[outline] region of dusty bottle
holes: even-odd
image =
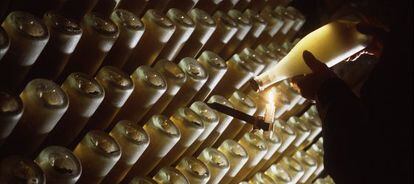
[[[210,173],[207,166],[201,161],[194,157],[183,157],[177,165],[176,168],[178,170],[186,177],[189,182],[189,183],[206,184],[210,179]]]
[[[326,25],[312,32],[299,41],[295,46],[276,66],[264,73],[254,79],[261,90],[275,83],[287,78],[293,77],[298,75],[310,73],[311,71],[303,60],[303,51],[306,50],[312,52],[315,57],[326,64],[330,67],[338,63],[365,48],[371,39],[370,37],[359,32],[356,28],[356,24],[357,23],[345,20],[337,20]]]
[[[109,65],[117,67],[122,68],[125,63],[129,58],[133,50],[136,46],[140,40],[145,30],[145,26],[140,20],[140,18],[131,12],[121,9],[117,9],[111,14],[110,19],[118,26],[119,32],[119,37],[115,42],[111,49],[106,56],[103,62],[103,65]]]
[[[0,147],[5,140],[12,132],[15,127],[22,116],[23,112],[23,105],[22,101],[19,97],[11,95],[10,93],[0,91]]]
[[[235,141],[230,139],[227,139],[217,148],[220,152],[224,154],[229,161],[230,166],[229,170],[219,183],[226,184],[227,184],[232,181],[237,174],[243,167],[245,165],[249,158],[249,156],[247,152],[244,147]]]
[[[36,163],[40,166],[44,173],[46,178],[46,183],[57,184],[75,184],[80,177],[82,171],[82,167],[80,161],[71,151],[66,148],[58,146],[49,146],[42,150],[35,160]]]
[[[29,159],[18,156],[8,156],[10,157],[3,158],[0,162],[0,180],[4,183],[31,183],[46,184],[46,180],[45,175],[42,170],[36,163]]]
[[[208,147],[201,152],[197,158],[203,162],[208,168],[210,172],[211,176],[210,181],[209,179],[208,184],[218,184],[222,178],[223,178],[230,168],[230,164],[229,161],[223,153],[214,148]]]
[[[143,127],[149,136],[150,142],[147,148],[125,177],[123,181],[128,182],[132,180],[136,176],[144,177],[150,173],[150,171],[154,169],[161,160],[173,147],[179,140],[181,136],[181,133],[178,127],[171,121],[167,117],[160,115],[154,115]]]

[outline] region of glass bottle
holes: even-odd
[[[276,183],[286,184],[290,184],[292,180],[291,176],[289,174],[286,170],[286,169],[280,166],[280,164],[274,164],[267,168],[267,170],[263,173],[273,179]]]
[[[173,148],[167,154],[153,171],[155,171],[165,166],[170,166],[176,162],[185,152],[197,139],[205,130],[205,126],[200,116],[189,108],[185,107],[180,107],[182,108],[177,109],[175,113],[169,118],[179,129],[181,133],[181,138]]]
[[[227,14],[237,23],[238,29],[234,37],[232,37],[228,43],[221,51],[219,55],[223,57],[223,59],[229,59],[235,52],[239,45],[244,39],[252,28],[252,22],[249,18],[239,11],[234,9],[231,9]]]
[[[229,161],[223,153],[214,148],[208,147],[203,150],[197,158],[203,162],[208,168],[210,172],[210,179],[207,184],[218,184],[222,178],[223,178],[230,168],[230,164]]]
[[[238,173],[234,178],[231,183],[237,183],[244,179],[250,171],[262,160],[268,150],[268,148],[265,141],[260,137],[251,132],[247,132],[249,133],[244,134],[244,136],[237,142],[245,148],[249,156],[248,160],[244,166]]]
[[[160,59],[166,59],[170,61],[174,61],[175,58],[181,50],[193,32],[195,28],[195,24],[193,21],[187,14],[180,10],[175,8],[171,8],[173,9],[169,9],[166,15],[174,24],[176,27],[175,31],[160,53],[157,58]]]
[[[175,62],[177,63],[182,59],[186,57],[193,57],[193,58],[197,57],[202,48],[210,38],[211,36],[214,32],[216,28],[216,23],[214,19],[207,13],[200,9],[196,8],[191,10],[188,14],[191,18],[195,24],[195,28],[192,34],[188,39],[186,43],[176,57]]]
[[[183,70],[176,64],[172,62],[165,59],[162,59],[157,61],[154,67],[155,70],[165,77],[167,84],[167,88],[165,92],[161,97],[151,108],[146,114],[143,119],[144,121],[150,118],[152,115],[159,114],[164,111],[164,110],[179,91],[186,81],[187,77]]]
[[[82,168],[81,164],[79,160],[72,152],[72,151],[66,148],[58,146],[50,146],[45,148],[40,152],[35,161],[38,164],[45,174],[46,182],[52,184],[75,184],[78,180],[82,172]]]
[[[46,180],[45,175],[40,167],[33,161],[29,159],[18,156],[8,156],[10,157],[3,158],[0,162],[0,180],[4,183],[29,183],[46,184]]]
[[[0,87],[14,90],[19,92],[23,81],[32,66],[46,45],[49,39],[49,32],[44,22],[33,15],[26,12],[15,11],[10,13],[3,22],[1,26],[6,32],[10,40],[10,47],[0,62]]]
[[[24,108],[22,116],[15,128],[5,143],[3,153],[25,155],[29,156],[36,151],[64,114],[68,108],[69,100],[65,92],[57,85],[53,82],[45,79],[35,79],[28,83],[20,95],[20,97],[24,105]]]
[[[196,4],[195,8],[199,9],[203,9],[202,10],[209,14],[213,14],[216,10],[218,6],[223,0],[198,0],[200,1]]]
[[[187,106],[198,92],[204,85],[209,77],[209,76],[205,68],[193,58],[186,57],[182,59],[178,65],[184,72],[187,77],[186,81],[168,105],[163,112],[164,115],[170,115],[176,111],[179,107],[183,107]]]
[[[128,183],[130,184],[157,184],[152,178],[144,177],[136,177],[130,182]]]
[[[297,151],[310,135],[311,131],[308,125],[303,122],[297,117],[296,117],[292,116],[294,117],[289,118],[287,122],[287,124],[291,126],[293,128],[297,135],[295,139],[285,152],[284,155],[290,155]]]
[[[140,18],[131,12],[123,9],[117,9],[110,15],[110,19],[118,26],[119,32],[119,37],[115,42],[111,49],[106,56],[103,62],[103,65],[109,65],[117,67],[122,68],[125,63],[129,58],[133,51],[133,50],[137,45],[141,38],[144,33],[145,29],[143,22],[141,22]]]
[[[202,144],[213,131],[215,129],[219,122],[219,117],[216,111],[210,108],[208,105],[201,101],[197,101],[193,103],[192,103],[190,107],[190,109],[194,111],[197,115],[198,114],[203,122],[204,126],[205,127],[203,132],[202,133],[197,139],[186,151],[183,155],[184,156],[192,156],[199,149]]]
[[[253,45],[259,37],[264,31],[267,26],[267,22],[265,20],[259,13],[255,11],[250,9],[246,9],[243,13],[244,16],[251,20],[252,24],[252,28],[251,29],[247,34],[246,36],[241,42],[235,51],[236,53],[240,52],[245,48],[252,48]]]
[[[148,146],[144,152],[128,173],[123,181],[128,182],[132,180],[136,176],[143,177],[149,174],[156,166],[161,160],[173,147],[181,138],[181,133],[178,127],[170,120],[166,117],[161,115],[153,115],[149,120],[142,128],[147,132],[150,142]]]
[[[291,14],[295,17],[295,22],[292,28],[293,29],[290,29],[286,36],[285,42],[286,41],[293,41],[293,39],[297,34],[303,26],[305,23],[306,19],[304,15],[299,11],[295,8],[290,6],[289,5],[286,9],[287,12]]]
[[[205,69],[208,74],[209,77],[206,82],[201,89],[200,89],[192,100],[193,101],[204,101],[211,93],[211,92],[220,81],[221,79],[227,71],[227,65],[225,61],[219,56],[213,52],[209,51],[204,51],[198,58],[197,60]]]
[[[82,165],[82,173],[79,179],[78,183],[85,184],[97,184],[101,182],[104,177],[108,174],[121,157],[121,150],[120,146],[115,139],[110,136],[106,133],[101,131],[89,131],[86,135],[74,150],[74,154],[78,157]]]
[[[244,147],[235,141],[230,139],[227,139],[217,148],[220,152],[224,154],[229,161],[230,166],[229,170],[219,183],[226,184],[227,184],[231,182],[237,174],[243,167],[245,165],[249,158],[249,156],[247,152]]]
[[[317,163],[317,168],[315,171],[308,180],[308,182],[311,181],[313,181],[316,177],[320,175],[324,169],[324,152],[323,145],[323,140],[321,137],[317,142],[310,146],[306,151],[306,153],[316,159]]]
[[[228,16],[225,12],[220,11],[216,11],[213,16],[214,20],[215,20],[217,25],[216,29],[204,46],[203,45],[202,51],[207,51],[205,50],[211,51],[215,53],[220,53],[221,51],[226,45],[231,40],[238,30],[237,23],[230,18],[232,17]]]
[[[317,169],[317,160],[311,156],[309,155],[304,151],[298,151],[291,157],[294,159],[298,161],[302,166],[304,170],[304,173],[302,177],[300,178],[299,183],[305,183]]]
[[[44,78],[51,80],[56,80],[63,70],[67,64],[79,41],[83,33],[81,26],[74,20],[63,16],[57,13],[49,11],[44,15],[43,19],[50,33],[49,41],[40,55],[37,59],[35,63],[28,76],[29,80],[35,78],[39,77]]]
[[[274,10],[277,14],[281,15],[282,18],[284,23],[280,30],[275,36],[273,40],[273,42],[279,45],[283,45],[286,40],[287,35],[294,25],[296,20],[295,16],[291,12],[287,11],[285,7],[281,6],[277,6]]]
[[[100,105],[104,98],[105,94],[103,87],[94,79],[84,74],[80,73],[72,73],[64,82],[61,87],[66,93],[68,97],[70,103],[67,111],[48,137],[46,142],[48,145],[52,145],[73,146],[74,140],[79,136],[83,136],[80,133],[87,123],[90,117],[93,115]]]
[[[184,175],[189,182],[190,183],[202,184],[206,184],[210,179],[210,173],[208,167],[201,161],[194,157],[183,157],[177,165],[176,168],[178,170]]]
[[[250,6],[251,0],[240,0],[235,4],[234,9],[236,9],[240,11],[244,11]]]
[[[0,146],[12,132],[15,127],[22,116],[23,112],[23,105],[22,101],[18,96],[14,96],[9,93],[1,91],[0,92]]]
[[[116,115],[126,102],[131,94],[134,88],[134,84],[131,78],[125,73],[117,68],[110,66],[106,66],[101,68],[95,77],[95,80],[101,84],[105,92],[105,97],[100,105],[92,116],[89,120],[84,131],[87,130],[85,133],[89,131],[94,129],[99,130],[110,130],[116,125],[111,123]]]
[[[255,174],[254,175],[249,181],[249,184],[266,184],[275,183],[275,181],[270,177],[261,172],[259,172]]]
[[[145,123],[144,121],[140,121],[146,113],[150,110],[151,106],[157,102],[165,92],[167,88],[167,83],[163,75],[148,66],[141,66],[131,75],[134,85],[134,89],[132,93],[124,105],[119,112],[114,120],[115,122],[126,119],[136,122],[141,125]],[[137,108],[141,109],[138,111],[135,109]]]
[[[250,60],[254,67],[253,68],[254,72],[253,73],[255,76],[259,75],[264,69],[266,64],[264,58],[262,58],[260,54],[259,54],[254,50],[250,48],[244,48],[239,54],[241,58],[246,60]]]
[[[220,11],[227,12],[232,9],[234,8],[234,6],[241,0],[223,0],[218,6],[216,11]]]
[[[124,9],[129,11],[136,15],[138,17],[142,17],[142,16],[145,12],[146,6],[149,4],[147,3],[151,0],[121,0],[119,4],[118,9]]]
[[[150,9],[145,14],[141,19],[145,26],[146,31],[143,34],[138,44],[133,51],[131,55],[123,67],[123,70],[128,73],[132,73],[136,70],[138,66],[144,65],[151,66],[158,56],[175,31],[176,27],[172,21],[168,18],[156,10]]]
[[[304,168],[296,159],[289,157],[283,157],[279,163],[278,164],[285,169],[291,178],[291,183],[299,183],[300,179],[303,177],[304,173],[305,173]]]
[[[113,137],[118,143],[122,152],[121,158],[119,160],[111,170],[105,177],[102,182],[105,183],[120,183],[125,176],[131,168],[137,161],[149,145],[150,140],[149,136],[141,126],[133,122],[127,120],[123,120],[118,123],[111,131],[109,135]]]
[[[159,184],[169,183],[186,184],[190,184],[190,183],[182,173],[178,170],[174,168],[170,167],[163,167],[154,175],[153,180],[154,180]]]
[[[5,30],[1,27],[0,28],[0,60],[1,60],[8,50],[10,46],[10,40],[8,35]]]
[[[81,26],[83,29],[83,34],[75,50],[70,58],[68,63],[65,68],[61,76],[61,79],[67,77],[70,73],[77,72],[81,72],[93,76],[98,71],[102,64],[105,57],[112,47],[119,36],[119,30],[117,26],[113,21],[108,18],[102,16],[97,13],[92,12],[85,15],[85,16],[81,22]]]
[[[302,122],[305,122],[310,128],[311,132],[304,144],[302,148],[307,146],[311,144],[315,139],[322,131],[322,123],[318,116],[316,117],[309,114],[311,113],[305,112],[300,118]]]
[[[266,46],[262,44],[260,44],[256,47],[255,51],[264,58],[266,65],[265,69],[262,72],[262,73],[268,70],[275,65],[285,56],[282,50],[271,50]]]
[[[273,39],[273,38],[278,32],[280,30],[284,23],[280,16],[274,12],[271,8],[265,8],[264,10],[260,12],[260,15],[264,18],[268,25],[267,26],[265,29],[264,33],[260,35],[253,46],[253,47],[257,47],[257,45],[262,44],[266,45],[270,43]]]

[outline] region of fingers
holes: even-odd
[[[314,72],[319,72],[323,71],[327,69],[327,66],[323,63],[314,57],[312,53],[306,50],[303,53],[303,58],[306,65]]]

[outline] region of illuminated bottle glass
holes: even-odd
[[[198,0],[200,1],[196,4],[195,8],[202,9],[207,13],[210,14],[214,14],[215,10],[216,12],[218,5],[224,0]]]
[[[276,134],[280,136],[281,141],[281,145],[280,146],[276,152],[266,163],[262,168],[266,169],[267,168],[269,167],[277,161],[279,160],[282,155],[293,142],[296,138],[296,133],[292,127],[284,122],[277,120],[276,120],[273,125],[273,130]]]
[[[302,166],[304,170],[304,173],[302,177],[300,178],[299,183],[305,183],[317,169],[317,160],[305,152],[303,151],[298,151],[291,157],[297,160]]]
[[[287,35],[292,28],[293,30],[296,22],[296,18],[295,15],[291,12],[287,11],[285,7],[281,6],[277,6],[274,11],[281,16],[284,23],[280,30],[275,36],[273,40],[273,42],[274,42],[282,46],[287,39]]]
[[[5,140],[12,132],[18,122],[22,116],[23,112],[23,105],[22,101],[18,96],[14,96],[6,92],[0,91],[0,147]]]
[[[259,76],[255,77],[255,80],[261,90],[271,85],[284,79],[293,77],[298,75],[311,73],[311,71],[308,66],[304,63],[302,55],[304,50],[312,52],[314,56],[324,63],[329,67],[330,67],[340,62],[365,48],[370,41],[370,37],[359,32],[356,28],[357,23],[345,20],[338,20],[325,25],[309,34],[300,40],[292,49],[276,66]]]
[[[286,11],[290,14],[292,14],[295,18],[295,22],[292,28],[293,29],[290,29],[286,36],[286,41],[292,41],[293,39],[297,34],[303,26],[305,23],[306,19],[303,14],[293,7],[290,6],[286,8]]]
[[[118,121],[126,119],[136,122],[142,126],[146,122],[140,121],[146,113],[150,110],[151,106],[157,102],[165,92],[167,88],[167,83],[164,77],[158,72],[151,68],[147,66],[141,66],[131,75],[134,85],[134,89],[132,93],[113,121]],[[136,108],[140,108],[140,110],[136,112]]]
[[[323,160],[324,152],[323,145],[323,140],[321,137],[317,142],[310,146],[306,151],[307,154],[311,156],[317,160],[317,168],[315,171],[308,180],[309,181],[311,181],[321,174],[324,169],[324,158]]]
[[[131,12],[121,9],[117,9],[111,14],[110,19],[118,26],[119,32],[119,37],[115,42],[111,49],[106,56],[104,60],[103,65],[109,65],[117,67],[122,68],[125,63],[129,58],[133,50],[137,45],[141,38],[145,30],[145,25],[141,22],[140,18]]]
[[[249,48],[244,48],[239,54],[241,58],[246,60],[250,60],[252,64],[254,72],[253,72],[255,76],[261,73],[264,69],[266,64],[264,58],[254,50]]]
[[[274,36],[276,35],[283,25],[284,23],[281,17],[270,8],[265,8],[264,10],[260,12],[260,14],[264,19],[267,23],[267,27],[265,29],[264,33],[260,35],[253,46],[254,47],[255,47],[259,44],[264,44],[266,45],[272,41]]]
[[[234,37],[233,36],[227,45],[223,48],[219,55],[221,56],[225,59],[229,59],[235,52],[239,45],[244,39],[252,28],[252,23],[251,19],[250,19],[241,12],[237,10],[233,9],[227,12],[227,14],[237,23],[238,29]]]
[[[293,116],[294,117],[289,118],[287,122],[287,124],[291,126],[293,128],[297,135],[295,139],[285,152],[286,155],[289,155],[297,151],[300,147],[307,139],[309,136],[311,132],[311,131],[308,125],[303,122],[298,118]]]
[[[304,168],[296,159],[289,157],[283,157],[279,163],[277,164],[279,165],[285,169],[291,178],[291,183],[299,183],[300,179],[303,177],[304,173],[305,173]]]
[[[134,88],[134,84],[132,80],[128,75],[117,68],[109,66],[104,66],[106,67],[101,68],[95,77],[96,81],[101,84],[105,92],[105,97],[102,102],[98,108],[89,120],[86,128],[84,129],[90,130],[94,129],[99,130],[110,130],[116,125],[111,123],[116,115],[128,99],[132,92]]]
[[[54,144],[59,145],[67,146],[72,145],[73,141],[77,138],[87,123],[89,119],[94,113],[100,105],[104,98],[105,94],[103,87],[94,79],[84,74],[80,73],[71,73],[62,85],[61,88],[65,91],[68,96],[69,102],[69,106],[67,111],[59,122],[53,130],[49,136],[46,142],[50,145]]]
[[[194,155],[195,152],[199,149],[202,144],[213,131],[215,129],[219,122],[219,116],[217,112],[209,107],[208,105],[201,101],[197,101],[193,103],[192,103],[190,107],[190,109],[194,111],[197,115],[198,114],[203,122],[205,128],[201,135],[197,138],[197,139],[186,151],[183,155],[184,156],[189,156]]]
[[[139,125],[135,123],[130,121],[125,120],[119,122],[112,130],[109,134],[111,136],[117,141],[122,151],[121,157],[117,163],[105,177],[105,179],[101,182],[106,183],[118,183],[122,181],[122,180],[132,167],[137,161],[149,145],[150,140],[148,135],[143,128]]]
[[[222,178],[223,178],[230,168],[230,164],[229,161],[224,154],[217,150],[217,149],[209,147],[205,149],[201,152],[197,158],[203,162],[208,168],[211,176],[209,182],[208,180],[208,184],[218,184]]]
[[[146,114],[143,120],[145,120],[149,119],[152,115],[159,114],[164,111],[164,110],[179,91],[187,79],[187,77],[183,70],[176,64],[172,62],[165,59],[162,59],[157,61],[154,67],[155,70],[165,77],[167,84],[167,89],[163,95],[161,97],[151,108]]]
[[[121,149],[119,144],[110,136],[106,133],[101,131],[89,131],[86,135],[74,150],[74,154],[78,157],[81,163],[82,167],[82,173],[79,179],[78,183],[93,184],[97,184],[101,182],[104,177],[105,177],[118,161],[121,156]]]
[[[257,135],[258,135],[264,139],[267,145],[268,149],[268,150],[264,157],[263,158],[255,167],[250,173],[247,177],[248,178],[253,177],[253,175],[257,173],[257,172],[265,169],[267,169],[262,167],[275,155],[276,151],[280,148],[281,144],[281,138],[275,133],[277,132],[269,131],[257,130],[257,129],[253,132]]]
[[[1,27],[0,28],[0,60],[1,60],[8,50],[10,45],[10,40],[5,30]]]
[[[147,5],[150,0],[121,0],[118,7],[120,9],[124,9],[129,11],[136,15],[137,17],[141,17],[145,12],[145,9]]]
[[[308,112],[305,112],[300,118],[302,122],[305,122],[309,127],[311,131],[311,133],[310,134],[305,142],[304,146],[308,146],[322,131],[322,123],[318,116],[316,117],[312,115]]]
[[[225,155],[229,162],[230,167],[229,170],[219,183],[226,184],[227,184],[231,182],[239,171],[241,170],[248,160],[249,156],[247,152],[244,147],[235,141],[230,139],[227,139],[216,149]]]
[[[60,146],[49,146],[42,150],[35,160],[36,163],[38,164],[45,174],[46,182],[52,184],[75,184],[78,180],[82,172],[82,168],[81,164],[79,160],[72,152],[72,151]]]
[[[263,158],[268,150],[265,140],[251,132],[248,132],[237,142],[244,147],[250,157],[244,166],[238,173],[234,178],[231,183],[237,183],[247,176],[247,175]]]
[[[213,146],[215,142],[219,139],[220,135],[223,133],[230,123],[232,121],[233,117],[222,113],[217,111],[217,113],[219,117],[219,123],[210,135],[203,143],[200,147],[196,154],[197,155],[204,149],[207,147]],[[212,95],[207,102],[208,103],[218,103],[222,105],[224,105],[228,107],[233,108],[233,106],[230,101],[223,97],[218,95]]]
[[[136,70],[138,66],[145,65],[151,66],[158,56],[175,31],[176,27],[172,21],[168,18],[156,10],[150,9],[145,14],[141,19],[145,26],[145,31],[141,39],[138,44],[133,51],[131,55],[123,67],[123,70],[127,72],[127,73],[131,73]]]
[[[20,97],[24,105],[23,115],[10,136],[6,141],[4,146],[5,150],[2,152],[4,153],[26,155],[31,155],[37,150],[46,137],[52,130],[61,118],[68,108],[69,100],[65,92],[57,85],[51,81],[42,79],[35,79],[28,83],[20,95]]]
[[[264,34],[264,31],[267,25],[267,23],[263,17],[257,12],[250,9],[246,9],[243,13],[244,16],[251,20],[252,24],[252,26],[251,30],[247,33],[246,37],[242,40],[235,52],[240,52],[245,48],[251,48],[256,41],[263,32]]]
[[[189,57],[193,57],[193,58],[197,57],[202,48],[206,43],[214,32],[216,28],[216,23],[215,21],[209,14],[202,10],[195,8],[197,9],[192,9],[188,14],[191,18],[195,24],[195,28],[192,34],[189,38],[185,45],[183,47],[180,52],[176,57],[175,62],[178,63],[182,58]]]
[[[279,62],[285,55],[282,51],[283,50],[271,50],[266,46],[262,44],[260,44],[256,47],[255,51],[264,58],[266,65],[265,69],[261,72],[265,72],[271,68]]]
[[[198,92],[204,85],[209,77],[209,76],[205,68],[193,58],[186,57],[182,59],[178,65],[184,72],[186,74],[187,78],[186,82],[183,85],[163,112],[164,115],[170,115],[176,111],[179,107],[183,107],[187,106]]]
[[[197,93],[193,99],[192,101],[204,101],[210,94],[214,88],[215,88],[222,78],[227,71],[227,65],[226,63],[223,59],[213,52],[209,51],[204,51],[198,58],[197,60],[204,68],[208,74],[209,77],[206,82],[203,86]]]
[[[267,170],[263,173],[268,176],[274,180],[274,182],[284,184],[290,184],[292,180],[291,176],[289,174],[286,170],[286,169],[282,167],[278,164],[274,164],[267,168]]]
[[[234,9],[236,9],[240,11],[243,11],[249,7],[252,0],[240,0],[235,4]]]
[[[194,157],[183,157],[177,165],[176,168],[178,170],[184,175],[189,182],[189,183],[206,184],[210,179],[210,173],[207,166],[201,161]]]
[[[255,113],[256,109],[256,105],[252,99],[245,94],[239,91],[235,91],[231,97],[230,96],[229,100],[235,109],[247,114],[252,115]],[[230,123],[229,125],[220,137],[216,143],[216,145],[217,145],[221,144],[224,140],[229,139],[234,139],[238,134],[244,135],[244,133],[250,131],[247,129],[245,129],[243,134],[241,134],[241,133],[244,128],[244,127],[253,129],[253,127],[251,124],[247,125],[245,121],[234,118]]]
[[[18,156],[8,156],[10,157],[3,158],[0,162],[0,181],[7,184],[22,183],[27,183],[46,184],[46,180],[45,175],[40,167],[33,161],[29,159]]]
[[[30,72],[28,77],[31,79],[40,77],[52,80],[56,80],[63,70],[67,64],[79,41],[83,33],[81,26],[75,20],[67,18],[59,14],[52,12],[48,12],[44,15],[43,19],[50,32],[50,36],[49,41],[40,55],[37,60]]]
[[[175,183],[180,184],[190,184],[190,183],[180,171],[174,168],[170,167],[165,167],[161,169],[160,169],[153,178],[153,180],[159,184]]]
[[[234,6],[241,0],[223,0],[218,6],[216,11],[220,11],[227,12],[232,9],[234,8]]]
[[[1,26],[6,32],[10,41],[10,46],[8,50],[1,60],[0,63],[0,87],[5,87],[17,91],[23,86],[22,82],[49,40],[49,33],[47,28],[43,21],[37,18],[33,15],[25,12],[16,11],[10,13],[3,22]]]
[[[174,123],[164,116],[160,115],[155,115],[142,127],[147,133],[149,137],[150,141],[149,145],[141,156],[131,169],[123,181],[126,182],[130,181],[136,176],[144,177],[150,173],[167,153],[172,149],[175,144],[179,141],[181,137],[181,133],[178,127]]]
[[[136,177],[130,182],[128,183],[130,184],[157,184],[152,178],[144,177]]]
[[[233,92],[237,89],[240,89],[246,82],[250,80],[253,75],[254,69],[254,67],[251,61],[247,61],[242,59],[241,58],[238,54],[234,54],[226,63],[227,63],[227,71],[223,76],[219,83],[216,86],[211,93],[212,94],[221,95],[227,98],[231,96]]]
[[[164,166],[169,166],[175,163],[185,152],[200,136],[205,130],[205,126],[200,116],[191,109],[186,107],[178,108],[175,113],[169,118],[179,129],[181,133],[181,138],[177,143],[168,153],[162,160],[158,165],[157,168],[160,168]],[[155,171],[157,170],[159,169],[155,169]]]
[[[70,58],[68,63],[65,68],[60,78],[63,78],[73,72],[81,72],[93,76],[98,71],[102,64],[105,57],[112,47],[119,36],[119,30],[117,26],[113,21],[108,18],[102,16],[97,13],[87,13],[81,22],[81,26],[83,29],[83,34],[74,52]]]
[[[261,172],[258,172],[260,173],[256,173],[249,181],[249,184],[266,184],[275,183],[275,181],[270,177]]]
[[[181,10],[173,8],[174,9],[169,9],[166,15],[174,24],[176,26],[176,30],[175,31],[168,42],[166,44],[162,50],[158,57],[158,59],[166,59],[170,61],[174,61],[175,58],[181,50],[193,32],[195,28],[195,24],[189,16]]]
[[[169,1],[165,8],[164,7],[164,11],[169,9],[174,8],[178,9],[184,12],[187,12],[194,8],[194,7],[200,0],[170,0]],[[201,0],[201,1],[205,1],[203,0]]]
[[[238,30],[237,23],[230,18],[225,12],[220,11],[216,11],[213,16],[214,20],[215,20],[217,25],[216,29],[209,39],[203,47],[202,49],[203,51],[207,50],[211,51],[215,53],[220,53],[221,51],[226,45],[231,40]]]

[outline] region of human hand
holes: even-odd
[[[315,100],[317,92],[324,82],[331,78],[337,78],[336,74],[332,71],[323,63],[316,58],[315,57],[312,53],[308,51],[304,51],[303,53],[303,57],[304,61],[308,67],[312,70],[312,73],[305,75],[299,76],[292,78],[291,82],[293,83],[294,88],[296,88],[301,94],[304,97],[311,100]]]

